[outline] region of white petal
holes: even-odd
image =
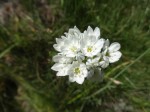
[[[83,72],[84,75],[82,76],[87,77],[88,76],[88,72],[86,68]]]
[[[66,57],[65,55],[59,54],[57,56],[56,54],[53,58],[53,61],[57,63],[68,64],[72,62],[72,58]]]
[[[76,56],[76,54],[71,52],[67,52],[69,53],[66,53],[66,57],[72,58]]]
[[[56,44],[53,45],[53,46],[56,51],[61,51],[60,47]]]
[[[55,62],[59,62],[59,61],[61,57],[60,55],[55,55],[52,60]]]
[[[117,51],[113,53],[110,53],[110,56],[113,57],[120,58],[122,54],[120,51]]]
[[[109,63],[108,61],[101,61],[100,64],[101,67],[104,68],[108,67]]]
[[[56,75],[59,76],[64,76],[68,75],[68,71],[70,70],[71,64],[62,64],[62,66],[59,70]]]
[[[97,37],[101,36],[100,35],[100,30],[97,26],[94,31],[94,35]]]
[[[100,39],[96,42],[95,46],[99,49],[101,49],[103,47],[105,40],[104,39]]]
[[[53,45],[54,49],[60,52],[61,52],[61,50],[64,44],[64,40],[62,39],[60,39],[56,38],[56,43],[58,43]]]
[[[63,65],[64,64],[56,63],[50,68],[55,71],[59,71],[63,66]]]
[[[58,38],[55,39],[57,44],[58,43],[60,42],[60,39]]]
[[[85,56],[81,53],[79,52],[76,57],[76,60],[80,62],[83,62],[81,61],[85,59]]]
[[[99,63],[102,68],[104,68],[108,67],[109,63],[109,58],[105,56],[104,56],[102,61]]]
[[[93,32],[93,30],[89,25],[87,29],[88,34],[92,34]]]
[[[120,45],[118,42],[115,42],[111,44],[109,48],[109,52],[114,52],[119,50],[121,46]]]
[[[62,40],[62,41],[66,39],[68,39],[64,36],[61,36]]]
[[[74,29],[79,32],[81,31],[75,26],[74,25]]]
[[[76,81],[78,84],[82,84],[84,81],[84,77],[76,77]]]
[[[75,78],[71,76],[69,76],[69,81],[71,82],[75,82]]]
[[[112,63],[113,63],[119,60],[122,55],[122,53],[118,51],[117,52],[111,53],[110,52],[109,62]]]
[[[64,76],[68,75],[67,72],[63,71],[65,70],[61,70],[59,71],[58,71],[56,75],[59,76]]]

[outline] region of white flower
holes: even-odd
[[[82,34],[81,33],[79,29],[75,26],[73,27],[75,28],[70,28],[67,34],[67,32],[64,34],[67,36],[74,35],[78,37],[78,35]]]
[[[57,74],[55,75],[60,76],[64,76],[68,75],[68,70],[70,69],[71,65],[72,64],[67,64],[58,63],[54,64],[51,68],[52,70],[57,71]]]
[[[64,40],[67,38],[65,36],[61,36],[60,40],[59,38],[56,38],[56,43],[58,43],[53,45],[53,46],[55,49],[56,50],[59,52],[61,52],[61,50],[64,44]]]
[[[80,52],[78,55],[78,53],[80,50],[80,39],[81,33],[76,26],[73,28],[69,29],[69,32],[64,34],[67,36],[61,36],[61,37],[60,39],[56,38],[56,43],[58,43],[53,45],[55,46],[53,46],[56,50],[64,55],[66,55],[68,57],[75,57],[79,59],[81,59],[84,57],[80,55]]]
[[[80,63],[76,61],[75,63],[74,61],[69,71],[69,81],[72,82],[77,82],[78,84],[82,84],[83,83],[85,78],[87,77],[88,73],[86,66],[84,63]]]
[[[85,33],[84,36],[81,41],[82,45],[81,43],[81,47],[82,49],[81,50],[85,56],[90,57],[92,57],[98,54],[101,50],[105,41],[103,40],[105,39],[98,39],[97,37],[93,36],[87,36]]]
[[[89,25],[86,31],[84,31],[84,35],[85,34],[88,36],[92,36],[93,38],[93,36],[97,38],[97,40],[100,36],[100,29],[97,27],[93,30]]]
[[[109,47],[109,43],[110,45],[108,38],[105,42],[104,50],[103,55],[106,59],[107,57],[109,61],[109,63],[113,63],[119,60],[122,55],[123,54],[119,51],[118,51],[120,48],[121,47],[119,43],[117,42],[112,43]]]
[[[87,68],[91,69],[89,68],[97,67],[99,63],[100,57],[96,57],[94,58],[88,59],[86,63],[87,67]]]
[[[73,35],[68,36],[70,37],[66,37],[68,38],[64,40],[64,44],[65,43],[62,47],[61,52],[68,57],[74,57],[78,56],[78,52],[80,51],[80,40],[78,39],[79,38]]]

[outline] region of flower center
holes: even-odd
[[[92,52],[93,47],[92,46],[88,46],[87,51],[88,52]]]
[[[77,50],[77,48],[73,46],[74,47],[72,47],[69,49],[73,52],[76,52]]]
[[[80,74],[80,68],[78,67],[74,69],[74,73],[76,74]]]

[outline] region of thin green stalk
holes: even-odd
[[[105,75],[105,78],[108,78],[109,76],[110,75],[114,72],[122,67],[127,65],[128,64],[132,62],[130,61],[126,62],[125,62],[119,65],[113,69]]]
[[[7,54],[11,49],[15,47],[16,44],[14,44],[12,45],[0,53],[0,58],[1,58]]]

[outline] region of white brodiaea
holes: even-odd
[[[67,39],[65,36],[61,36],[61,38],[56,38],[56,43],[58,43],[53,45],[53,46],[55,49],[56,50],[59,52],[61,52],[61,50],[64,45],[64,40]]]
[[[84,35],[84,36],[81,41],[83,43],[81,44],[82,48],[81,46],[82,50],[81,48],[83,54],[88,57],[92,57],[97,55],[101,50],[103,46],[104,42],[104,39],[99,39],[94,36],[89,36],[85,34]]]
[[[78,38],[80,38],[73,35],[68,36],[70,37],[66,37],[68,38],[64,40],[64,44],[65,43],[62,48],[61,51],[62,53],[68,57],[76,57],[77,56],[79,51],[80,51],[80,42]]]
[[[76,61],[75,63],[74,61],[69,71],[69,81],[72,82],[77,82],[78,84],[82,84],[83,83],[85,78],[87,77],[88,73],[86,66],[84,63],[80,63]]]
[[[110,45],[110,43],[108,39],[105,41],[104,50],[103,54],[102,52],[104,60],[106,63],[113,63],[119,60],[122,55],[123,54],[119,51],[120,47],[120,44],[117,42],[115,42]]]
[[[67,57],[79,57],[80,52],[78,55],[78,53],[80,50],[80,39],[81,33],[76,26],[73,28],[69,29],[69,32],[64,34],[66,35],[65,36],[61,36],[61,37],[60,39],[56,38],[56,43],[57,43],[56,45],[55,43],[53,47],[59,52]]]
[[[75,35],[76,37],[80,37],[79,36],[81,33],[79,29],[75,26],[73,27],[75,28],[70,28],[68,32],[65,32],[66,37],[71,35]]]

